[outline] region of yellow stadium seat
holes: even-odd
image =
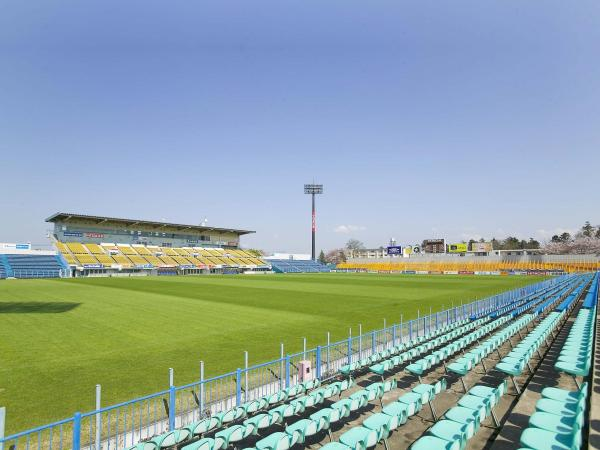
[[[97,254],[99,255],[95,255],[98,261],[102,264],[107,267],[109,267],[113,264],[117,264],[116,263],[112,257],[108,255],[104,254]]]
[[[148,264],[148,262],[144,257],[137,255],[132,255],[128,257],[132,262],[134,264],[138,266],[144,266]]]
[[[165,266],[165,263],[158,258],[154,256],[145,256],[145,259],[151,264],[156,267],[160,267]]]
[[[145,256],[153,254],[145,247],[143,246],[132,246],[135,251],[140,255]]]
[[[95,255],[98,255],[105,254],[104,250],[98,245],[94,243],[86,243],[85,246],[89,252]]]
[[[125,255],[137,255],[137,252],[131,246],[127,245],[119,245],[118,243],[117,248]]]
[[[76,255],[83,254],[89,254],[87,250],[81,243],[77,242],[70,242],[66,244],[66,245],[71,252]]]
[[[174,259],[169,256],[163,256],[159,258],[166,266],[177,266],[178,264]]]
[[[76,257],[78,261],[82,264],[98,264],[98,260],[92,255],[88,254],[77,254]]]
[[[124,255],[114,255],[113,257],[117,264],[119,264],[123,267],[128,268],[130,268],[132,265],[131,261]]]

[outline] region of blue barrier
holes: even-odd
[[[558,289],[566,282],[573,280],[574,276],[564,275],[559,277],[438,312],[405,322],[401,319],[400,323],[338,341],[294,354],[282,354],[280,358],[204,380],[202,364],[200,380],[180,386],[173,385],[171,375],[168,389],[121,403],[83,413],[78,412],[66,419],[1,438],[0,443],[2,447],[18,446],[60,450],[64,449],[117,450],[131,446],[144,439],[191,423],[209,414],[215,414],[247,401],[277,392],[285,387],[291,387],[299,383],[298,362],[302,360],[310,361],[317,376],[323,381],[333,378],[342,366],[400,343],[413,342],[434,325],[436,329],[474,314],[488,314],[505,306],[520,303],[542,291]],[[595,281],[597,298],[597,275]]]

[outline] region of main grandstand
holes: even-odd
[[[269,265],[256,255],[239,248],[240,237],[254,231],[170,223],[66,213],[57,213],[45,220],[54,224],[52,239],[66,265],[71,269],[71,273],[82,276],[95,275],[115,275],[119,274],[136,275],[156,274],[157,275],[215,273],[236,273],[246,271],[264,271],[270,269]]]

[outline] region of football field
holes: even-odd
[[[7,406],[7,432],[11,433],[93,409],[96,384],[102,384],[103,406],[168,388],[168,368],[174,368],[176,386],[199,379],[199,361],[204,359],[207,377],[243,367],[243,350],[249,351],[251,365],[279,357],[279,343],[284,342],[286,354],[302,350],[302,338],[307,337],[309,349],[325,342],[327,330],[331,332],[332,341],[347,338],[349,326],[355,335],[361,322],[364,332],[382,327],[384,318],[390,324],[416,317],[419,308],[422,314],[473,300],[538,281],[539,277],[325,274],[65,279],[47,280],[0,280],[0,344],[2,351],[0,370],[0,406]]]

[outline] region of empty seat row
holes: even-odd
[[[566,373],[572,376],[578,385],[577,376],[585,377],[588,376],[591,368],[594,343],[594,330],[596,318],[596,308],[590,309],[581,308],[570,330],[566,341],[562,347],[557,361],[554,366],[557,371]]]
[[[509,317],[505,316],[491,322],[477,326],[474,331],[453,341],[449,344],[425,357],[407,366],[405,370],[421,379],[421,375],[426,371],[440,363],[445,363],[445,361],[458,352],[464,349],[490,332],[496,329],[509,320]]]
[[[226,410],[201,419],[183,427],[160,434],[140,445],[146,450],[158,450],[181,444],[188,440],[200,437],[210,432],[216,432],[214,439],[206,440],[201,443],[204,448],[225,448],[231,442],[235,442],[244,438],[250,434],[256,434],[260,430],[275,423],[280,424],[292,417],[304,413],[306,408],[322,403],[326,399],[342,393],[351,386],[351,382],[347,380],[339,381],[321,387],[318,379],[311,380]],[[139,444],[129,448],[140,450]],[[315,389],[310,394],[302,395],[311,389]],[[205,447],[208,442],[212,443],[210,447]]]
[[[457,405],[449,409],[444,415],[444,419],[438,421],[420,438],[412,444],[411,450],[461,450],[465,448],[467,441],[475,435],[486,418],[491,417],[496,428],[499,424],[493,409],[499,402],[501,397],[505,394],[507,389],[506,380],[503,380],[500,384],[494,387],[479,385],[473,387],[459,400]]]
[[[500,371],[510,376],[517,394],[520,394],[520,390],[516,382],[515,377],[520,375],[526,366],[532,374],[533,371],[529,362],[534,353],[539,352],[539,348],[546,340],[557,326],[565,313],[553,311],[544,319],[516,346],[495,366],[495,370]]]
[[[499,349],[504,343],[526,326],[533,320],[534,316],[529,314],[520,318],[495,334],[447,366],[446,369],[448,372],[452,372],[460,376],[461,382],[466,393],[467,389],[464,378],[477,364],[481,363],[485,372],[487,372],[484,361],[484,359],[496,350],[501,358]]]
[[[260,430],[266,429],[275,424],[283,425],[285,430],[272,433],[261,439],[255,445],[255,449],[286,449],[298,443],[304,443],[306,438],[322,431],[329,431],[330,425],[347,417],[353,412],[364,408],[371,400],[382,397],[386,389],[394,388],[393,384],[376,383],[334,403],[330,406],[318,409],[307,418],[299,420],[286,426],[285,415],[280,412],[283,406],[247,420],[239,425],[234,425],[216,433],[214,437],[203,438],[182,448],[186,450],[214,450],[225,449],[231,444],[239,442],[252,435],[258,435]],[[315,407],[323,402],[323,387],[295,400],[303,405],[300,412],[304,413],[308,408]],[[311,399],[306,402],[301,401],[302,398]],[[294,408],[294,400],[290,406]]]
[[[588,384],[584,383],[578,391],[570,391],[552,387],[542,389],[542,397],[536,404],[536,412],[530,417],[528,427],[521,433],[520,442],[526,449],[537,450],[574,450],[582,447],[582,430],[585,420]]]
[[[387,440],[391,433],[400,426],[406,423],[408,419],[418,413],[425,404],[429,405],[434,421],[437,417],[433,403],[436,396],[447,389],[446,380],[443,378],[432,384],[419,384],[410,391],[401,395],[394,401],[385,405],[380,413],[371,414],[358,426],[353,427],[340,436],[337,442],[332,442],[321,447],[325,450],[361,450],[373,447],[382,441],[387,449],[389,447]]]
[[[383,379],[384,374],[403,363],[463,334],[468,331],[484,323],[488,319],[481,319],[473,323],[466,320],[461,320],[430,331],[424,335],[420,336],[412,343],[398,345],[389,350],[377,354],[349,365],[344,366],[340,369],[340,373],[346,375],[368,366],[370,372],[380,375]],[[378,364],[370,365],[374,363]]]

